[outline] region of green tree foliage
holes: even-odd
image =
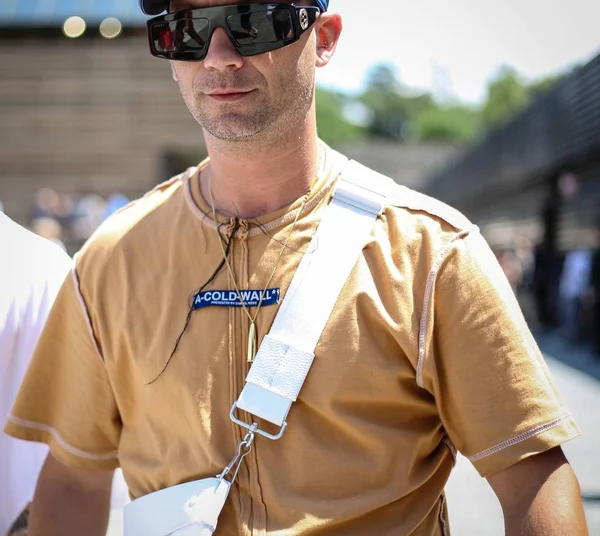
[[[481,114],[477,109],[462,105],[443,106],[434,104],[414,117],[414,137],[419,141],[442,141],[468,143],[474,141],[478,136],[481,130]]]
[[[412,96],[405,94],[395,69],[387,64],[377,64],[368,72],[365,90],[360,97],[361,102],[371,110],[371,119],[367,126],[369,134],[376,137],[402,140],[411,138],[411,121],[419,113],[433,105],[433,98],[427,94]]]
[[[332,147],[336,147],[342,144],[363,138],[366,134],[365,130],[362,126],[354,124],[347,119],[344,114],[344,109],[346,98],[338,93],[321,88],[317,88],[316,100],[317,125],[320,138]]]
[[[534,98],[536,98],[549,91],[557,84],[561,81],[567,77],[566,73],[562,73],[560,74],[552,75],[544,77],[531,83],[528,88],[531,96]]]
[[[377,64],[372,67],[367,76],[364,90],[357,98],[319,88],[317,92],[317,118],[320,136],[328,143],[335,146],[367,137],[419,142],[440,141],[467,143],[474,142],[483,130],[498,127],[508,122],[534,100],[555,86],[566,74],[546,77],[530,84],[525,83],[514,68],[505,65],[488,84],[486,101],[480,109],[460,103],[445,105],[438,102],[428,93],[416,94],[403,86],[394,67],[388,64]],[[367,110],[363,124],[358,124],[347,117],[348,104],[358,104]]]
[[[482,113],[483,121],[486,127],[495,127],[506,123],[522,110],[530,103],[531,95],[526,85],[521,79],[514,67],[504,66],[500,70],[497,76],[488,84],[487,93],[487,99],[483,108]]]

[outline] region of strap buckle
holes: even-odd
[[[375,216],[380,216],[383,212],[385,204],[385,196],[377,191],[360,184],[351,182],[342,177],[338,180],[333,194],[333,198],[341,202]]]
[[[235,412],[237,408],[237,402],[234,402],[230,411],[230,419],[235,423],[253,432],[253,433],[257,433],[272,440],[276,440],[280,439],[283,435],[287,426],[287,422],[283,422],[278,433],[279,434],[274,435],[260,429],[257,423],[249,424],[235,417]]]

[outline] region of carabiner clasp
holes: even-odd
[[[215,477],[222,481],[233,469],[233,474],[230,483],[234,482],[244,457],[250,453],[255,438],[255,434],[258,429],[258,423],[253,423],[249,428],[248,432],[237,446],[237,452],[229,463],[220,474]]]

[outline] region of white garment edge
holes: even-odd
[[[377,218],[383,211],[392,180],[350,160],[347,169],[338,180],[332,199],[293,278],[268,335],[264,337],[237,403],[237,407],[279,426],[283,426],[292,404],[297,398],[315,357],[314,351],[341,291],[369,238]],[[216,478],[207,478],[163,489],[129,503],[123,510],[123,533],[116,529],[113,536],[183,536],[192,535],[211,536],[216,528],[218,519],[232,485],[228,480]]]

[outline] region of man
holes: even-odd
[[[0,213],[0,243],[2,247],[3,259],[0,270],[2,277],[0,296],[0,411],[3,418],[7,418],[57,293],[72,267],[72,260],[61,248],[48,240],[37,236],[14,222],[4,214]],[[33,497],[37,479],[49,449],[43,444],[27,443],[0,433],[0,534],[25,534],[27,529],[28,506]],[[117,509],[127,502],[127,492],[120,471],[114,481],[112,496],[112,506]]]
[[[314,97],[315,67],[325,67],[335,51],[342,28],[341,16],[327,12],[327,0],[305,5],[226,5],[228,0],[158,1],[142,2],[146,13],[174,12],[149,21],[152,54],[169,59],[186,105],[203,129],[210,160],[166,182],[104,224],[78,256],[74,278],[64,284],[6,430],[19,438],[47,442],[52,449],[39,481],[32,517],[32,535],[102,535],[107,517],[108,471],[121,465],[134,498],[221,472],[247,431],[229,421],[229,409],[240,393],[258,341],[267,333],[293,275],[330,200],[332,187],[347,161],[317,139]],[[218,522],[216,534],[357,535],[437,535],[449,533],[443,489],[454,463],[455,448],[466,454],[495,490],[504,509],[507,534],[582,535],[586,530],[578,483],[559,446],[579,433],[556,391],[505,277],[484,240],[464,217],[443,204],[398,186],[352,271],[317,346],[314,365],[287,419],[287,431],[277,442],[259,436],[244,459]],[[247,290],[271,298],[251,303]]]

